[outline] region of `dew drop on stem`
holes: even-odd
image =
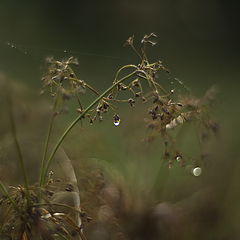
[[[182,160],[182,157],[179,155],[176,156],[176,161],[179,162]]]
[[[113,117],[114,122],[113,120],[113,122],[115,126],[119,126],[120,122],[120,118],[119,115],[115,114]]]
[[[193,175],[197,177],[201,175],[202,171],[203,170],[199,167],[195,167],[192,171]]]

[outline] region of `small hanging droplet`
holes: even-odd
[[[117,126],[120,124],[120,121],[114,121],[114,125]]]
[[[192,170],[193,175],[197,177],[201,175],[202,171],[203,170],[199,167],[197,167]]]
[[[179,155],[176,156],[176,161],[179,162],[182,160],[182,157]]]
[[[120,118],[119,115],[115,114],[113,117],[114,123],[115,126],[119,126],[120,122]]]

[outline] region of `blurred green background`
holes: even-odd
[[[91,1],[10,1],[0,1],[0,72],[9,78],[28,87],[28,91],[20,90],[21,108],[26,110],[20,117],[18,126],[21,132],[31,131],[44,136],[44,122],[32,116],[28,119],[33,125],[23,126],[25,114],[31,114],[27,107],[28,95],[34,104],[39,97],[40,80],[45,66],[44,62],[46,57],[51,56],[62,58],[73,55],[79,59],[79,76],[100,90],[104,90],[112,80],[115,72],[122,65],[136,61],[134,54],[127,48],[123,48],[123,44],[128,37],[134,34],[136,39],[141,39],[144,34],[154,32],[159,36],[158,45],[151,49],[150,54],[154,59],[161,59],[170,70],[172,78],[177,77],[193,90],[197,96],[201,96],[211,85],[216,85],[219,89],[216,105],[213,111],[221,126],[220,139],[216,140],[212,149],[215,154],[215,162],[208,168],[208,175],[200,179],[194,179],[178,168],[170,172],[163,166],[159,166],[160,158],[158,151],[158,141],[149,146],[144,146],[141,140],[146,134],[143,120],[144,116],[139,107],[136,111],[139,115],[133,114],[130,108],[121,110],[124,118],[119,128],[115,128],[112,123],[112,116],[101,124],[81,129],[79,125],[66,142],[66,147],[72,158],[79,158],[83,159],[96,158],[103,159],[114,166],[125,176],[132,191],[136,193],[136,189],[157,201],[179,201],[195,192],[211,185],[214,189],[213,194],[221,198],[220,202],[214,201],[218,209],[222,209],[219,217],[218,232],[215,236],[228,236],[224,238],[206,238],[210,239],[237,239],[238,233],[236,222],[240,211],[238,202],[240,198],[238,173],[239,167],[239,122],[240,118],[239,103],[239,29],[237,1],[197,0],[151,0]],[[74,114],[70,114],[58,122],[57,131],[61,131],[61,123],[70,120]],[[4,113],[5,109],[2,102],[1,120],[3,127],[7,126]],[[35,108],[41,110],[41,102]],[[1,137],[6,133],[1,129]],[[12,171],[17,171],[16,167],[12,166]],[[226,223],[225,229],[220,228]],[[48,119],[43,113],[43,119]],[[232,234],[233,238],[228,238]],[[147,186],[150,190],[146,191]],[[232,207],[228,208],[231,203]]]
[[[12,1],[0,1],[0,70],[17,79],[33,86],[39,87],[39,82],[45,57],[49,56],[62,57],[73,55],[79,58],[81,69],[81,77],[92,82],[94,86],[105,87],[112,78],[114,73],[119,66],[135,60],[134,55],[126,48],[122,47],[126,39],[134,34],[138,40],[146,33],[155,32],[159,37],[159,43],[151,54],[155,57],[160,58],[169,68],[174,76],[182,80],[198,94],[202,94],[209,86],[216,84],[221,90],[221,102],[225,107],[225,115],[232,115],[231,109],[237,108],[238,86],[238,50],[239,36],[237,28],[238,22],[237,1],[224,1],[176,0],[166,1],[156,0],[144,1],[140,0],[106,1]],[[8,44],[16,47],[11,48]]]

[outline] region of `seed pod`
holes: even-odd
[[[103,105],[103,107],[105,110],[108,109],[109,105],[108,103],[104,102]]]
[[[135,92],[135,97],[140,97],[141,93],[142,92],[137,92],[136,94]]]
[[[131,98],[129,99],[128,100],[128,101],[132,108],[134,106],[135,100]]]

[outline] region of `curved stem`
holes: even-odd
[[[138,69],[137,68],[137,66],[135,65],[124,65],[126,66],[121,67],[117,72],[114,79],[113,83],[115,84],[117,81],[118,76],[122,70],[129,68],[132,68],[130,67]]]
[[[136,70],[117,81],[111,86],[107,89],[98,97],[76,118],[67,128],[59,139],[52,151],[52,152],[49,158],[43,171],[43,173],[40,182],[40,186],[41,186],[45,183],[45,179],[50,166],[54,156],[56,152],[67,135],[70,131],[76,124],[77,122],[83,118],[85,114],[91,110],[99,101],[113,89],[120,83],[132,76],[138,71]],[[127,65],[128,67],[132,67],[136,68],[136,66],[134,65]]]
[[[55,112],[57,104],[58,97],[56,95],[56,98],[54,102],[53,111],[53,113],[52,113],[49,126],[48,131],[45,142],[44,147],[43,157],[42,157],[40,170],[39,183],[40,184],[42,177],[44,168],[45,160],[46,162],[46,157],[48,149],[50,137],[52,132],[54,120],[55,118]]]
[[[8,95],[8,99],[9,109],[9,114],[11,129],[13,138],[16,148],[19,160],[21,171],[23,176],[24,186],[26,190],[26,196],[29,204],[29,188],[28,179],[25,166],[21,149],[17,136],[16,127],[14,120],[12,105],[12,100],[10,96],[11,95]]]

